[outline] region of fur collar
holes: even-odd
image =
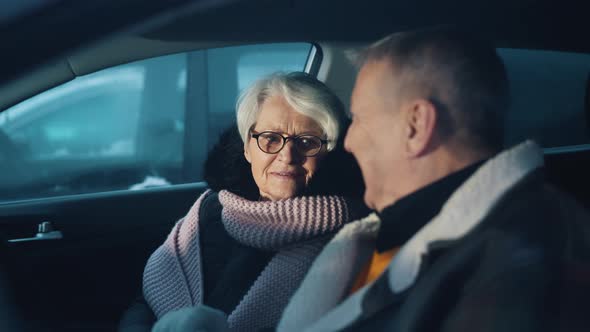
[[[326,321],[326,313],[335,319],[328,319],[330,326],[327,331],[338,330],[339,322],[343,320],[338,318],[340,311],[330,309],[338,306],[341,300],[345,298],[357,275],[360,270],[373,253],[380,224],[380,220],[376,213],[372,213],[367,217],[345,225],[326,246],[314,262],[300,286],[291,299],[283,314],[282,318],[276,331],[303,331],[303,327],[309,326],[318,321]],[[347,307],[347,314],[357,315],[361,313],[360,301],[354,301],[355,305]]]
[[[543,166],[543,153],[537,144],[531,141],[527,141],[499,154],[482,165],[449,199],[442,208],[440,213],[409,240],[395,257],[389,268],[389,281],[391,288],[394,292],[402,292],[413,284],[418,275],[422,259],[427,253],[429,244],[438,241],[449,241],[456,240],[464,236],[481,222],[511,188],[534,170]]]

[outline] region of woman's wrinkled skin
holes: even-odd
[[[297,152],[291,140],[287,142],[281,151],[276,154],[268,154],[260,150],[257,145],[256,139],[250,137],[245,146],[244,153],[246,160],[250,163],[253,177],[259,189],[261,199],[276,200],[291,198],[301,194],[306,188],[317,170],[322,158],[325,154],[325,149],[317,155],[312,157],[307,157]],[[323,132],[319,125],[312,119],[295,111],[282,96],[270,96],[263,103],[255,125],[253,129],[255,132],[272,131],[280,133],[285,136],[291,136],[307,134],[323,137]]]

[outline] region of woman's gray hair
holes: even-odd
[[[313,119],[322,129],[328,141],[328,152],[334,148],[342,130],[346,115],[343,104],[339,99],[325,84],[308,74],[301,72],[294,72],[290,73],[276,73],[264,78],[260,79],[243,91],[237,102],[237,127],[245,145],[248,141],[251,128],[255,125],[263,103],[268,98],[274,96],[281,96],[297,112]]]

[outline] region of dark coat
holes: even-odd
[[[467,236],[456,241],[441,243],[434,243],[420,270],[421,277],[411,288],[400,294],[393,294],[384,283],[379,292],[390,294],[389,304],[375,312],[367,302],[365,317],[349,329],[355,331],[583,331],[590,330],[590,318],[588,311],[590,300],[590,216],[573,199],[546,184],[541,170],[533,173],[507,194],[477,228]]]
[[[590,214],[568,194],[558,191],[545,181],[542,149],[528,140],[489,159],[447,199],[439,213],[407,240],[384,272],[377,280],[349,296],[347,292],[354,277],[373,252],[380,221],[382,225],[405,221],[394,214],[382,214],[383,218],[393,217],[398,220],[379,219],[375,214],[347,225],[325,246],[284,312],[279,327],[285,330],[330,331],[393,331],[406,332],[429,331],[588,331],[590,326],[588,310],[590,299]],[[349,263],[345,267],[327,263],[335,260]],[[307,301],[312,296],[322,301]]]
[[[215,193],[204,200],[200,213],[199,220],[204,286],[204,304],[222,311],[227,314],[231,313],[275,253],[248,247],[239,243],[227,234],[221,222],[221,205]],[[208,155],[204,170],[204,177],[210,188],[216,192],[226,190],[252,200],[258,199],[258,189],[251,175],[250,165],[245,159],[243,145],[236,126],[232,126],[225,131]],[[364,191],[361,172],[353,157],[342,149],[342,141],[339,141],[335,150],[326,156],[304,195],[326,195],[335,194],[348,197],[360,202]],[[119,331],[149,331],[157,319],[142,296],[124,314],[119,327]]]

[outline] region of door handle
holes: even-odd
[[[11,243],[26,242],[35,241],[52,240],[56,240],[63,239],[63,234],[58,230],[54,230],[53,226],[50,222],[46,221],[38,224],[38,231],[35,237],[11,239],[7,241]]]

